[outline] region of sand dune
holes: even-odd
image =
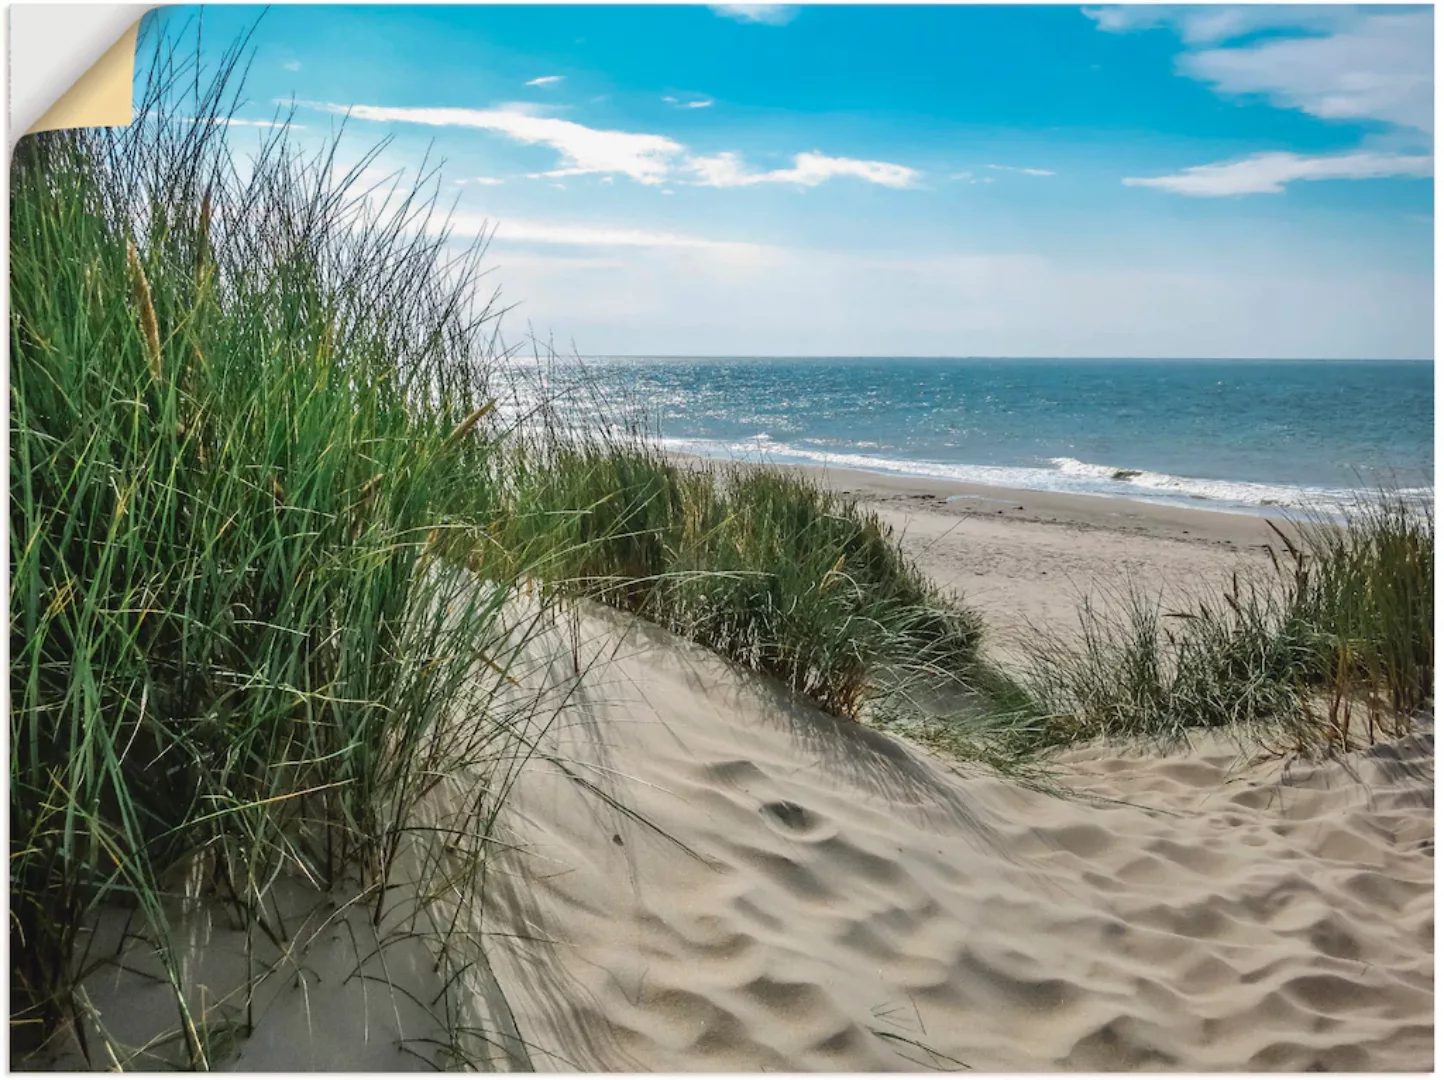
[[[1078,749],[1055,760],[1065,797],[936,760],[901,741],[810,708],[774,685],[643,622],[589,604],[552,622],[529,646],[508,693],[543,707],[515,737],[526,752],[438,788],[431,808],[440,820],[469,814],[478,794],[506,799],[480,913],[430,878],[420,914],[402,889],[378,929],[364,912],[282,888],[291,936],[283,957],[261,943],[253,962],[219,904],[182,918],[174,938],[209,1049],[228,1068],[392,1070],[442,1065],[453,1051],[502,1069],[666,1071],[1175,1070],[1429,1070],[1433,1059],[1433,743],[1431,731],[1321,766],[1250,761],[1217,737],[1170,756]],[[143,1049],[129,1064],[185,1063],[173,1003],[148,946],[125,935],[133,916],[111,911],[90,950],[124,959],[97,969],[85,987],[116,1045]],[[247,971],[277,968],[256,990],[254,1034],[239,1033]],[[29,1065],[84,1067],[72,1050]]]
[[[612,613],[591,608],[580,623],[582,676],[573,669],[576,627],[538,645],[539,671],[558,707],[555,721],[513,788],[502,828],[513,848],[493,862],[487,924],[490,960],[535,1067],[564,1070],[1264,1069],[1429,1070],[1433,1059],[1432,734],[1318,767],[1249,764],[1221,741],[1169,756],[1125,756],[1109,750],[1073,751],[1059,762],[1075,793],[1064,799],[995,777],[955,772],[898,741],[820,713],[704,651]]]

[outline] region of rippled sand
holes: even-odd
[[[652,627],[593,609],[574,629],[556,632],[552,661],[539,670],[560,711],[514,788],[502,827],[513,847],[490,874],[489,956],[534,1066],[546,1069],[667,1070],[1130,1070],[1429,1070],[1433,1061],[1433,746],[1429,733],[1319,767],[1248,763],[1222,742],[1163,757],[1076,750],[1059,761],[1066,799],[983,774],[960,774],[895,740],[805,707],[770,685]]]

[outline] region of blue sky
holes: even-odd
[[[444,160],[441,184],[460,238],[496,227],[489,258],[508,304],[507,339],[535,334],[584,353],[670,354],[1432,357],[1433,336],[1433,13],[1428,7],[638,6],[302,6],[169,8],[159,17],[179,26],[201,11],[208,54],[257,21],[243,119],[266,121],[294,102],[294,138],[306,145],[328,138],[348,112],[342,159],[353,160],[380,138],[393,138],[369,178],[415,169],[427,151]]]

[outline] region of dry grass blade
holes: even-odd
[[[474,410],[458,423],[448,436],[444,446],[444,451],[450,451],[460,444],[482,419],[493,411],[497,405],[494,399],[483,404]]]
[[[132,292],[136,305],[139,324],[152,378],[157,383],[161,382],[163,374],[159,329],[150,286],[134,242],[127,242],[127,257],[132,283]]]

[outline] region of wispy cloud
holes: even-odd
[[[207,124],[220,124],[232,127],[250,127],[268,129],[277,129],[284,128],[296,130],[305,130],[305,125],[295,123],[290,121],[241,119],[233,117],[216,116],[214,117],[200,118],[184,117],[179,119],[186,123]]]
[[[960,181],[972,184],[990,184],[994,182],[994,177],[979,177],[969,171],[965,171],[953,174],[948,178],[955,181]]]
[[[1053,176],[1057,174],[1052,170],[1038,168],[1022,167],[994,164],[989,164],[985,167],[993,170],[1018,173],[1038,177]]]
[[[829,156],[818,152],[796,154],[791,168],[760,172],[749,171],[739,154],[726,152],[710,156],[692,156],[684,145],[664,135],[596,129],[574,122],[515,108],[483,109],[395,107],[306,103],[311,107],[363,120],[491,130],[524,144],[549,146],[562,156],[560,167],[528,176],[551,179],[587,174],[624,175],[646,185],[660,185],[672,179],[712,187],[735,187],[766,183],[789,183],[811,188],[832,178],[849,177],[892,188],[912,188],[922,174],[910,167],[894,163]]]
[[[465,178],[454,181],[458,185],[498,186],[504,183],[504,179],[486,176],[479,176],[477,177]]]
[[[534,87],[538,87],[552,85],[563,81],[564,76],[556,75],[550,75],[539,77],[528,81],[523,85]]]
[[[362,105],[348,106],[330,104],[318,106],[330,112],[348,113],[356,119],[491,130],[524,144],[551,146],[562,158],[561,167],[544,174],[551,178],[594,173],[625,175],[645,185],[661,184],[671,171],[673,160],[685,152],[685,147],[666,136],[597,129],[567,120],[504,109],[421,108]]]
[[[702,98],[686,100],[682,100],[672,96],[665,96],[661,99],[666,103],[672,105],[677,108],[690,108],[694,109],[711,107],[714,103],[713,99],[707,98]]]
[[[1346,9],[1339,7],[1293,5],[1253,5],[1243,6],[1138,4],[1132,5],[1084,9],[1083,13],[1094,21],[1101,30],[1118,33],[1155,29],[1168,29],[1176,33],[1185,44],[1192,46],[1217,44],[1266,30],[1281,30],[1327,32],[1337,27]]]
[[[495,220],[479,215],[461,213],[452,216],[446,223],[455,236],[486,235],[498,242],[609,248],[684,248],[736,254],[759,253],[769,250],[768,245],[706,238],[681,233],[620,226],[521,220]]]
[[[796,154],[792,168],[760,172],[749,172],[739,155],[731,153],[689,158],[688,165],[698,178],[693,182],[704,186],[736,187],[767,183],[787,183],[811,187],[835,177],[852,177],[891,188],[913,187],[921,174],[906,166],[885,162],[832,157],[816,152]]]
[[[1421,177],[1432,175],[1432,158],[1425,155],[1388,154],[1361,151],[1338,155],[1310,157],[1292,153],[1262,153],[1236,161],[1190,167],[1175,175],[1149,178],[1125,178],[1122,183],[1129,186],[1150,187],[1196,197],[1214,197],[1283,192],[1287,184],[1298,181],[1378,178],[1398,176]]]
[[[1296,109],[1324,119],[1377,120],[1422,131],[1433,130],[1433,12],[1426,11],[1407,14],[1371,14],[1360,17],[1356,23],[1329,36],[1267,40],[1246,48],[1216,48],[1183,57],[1179,65],[1186,74],[1212,85],[1220,94],[1261,94],[1278,106]]]
[[[285,70],[293,72],[301,70],[302,66],[300,61],[293,60],[284,63],[282,66]]]
[[[795,5],[769,4],[722,4],[711,6],[713,11],[720,15],[742,21],[776,26],[785,25],[793,20],[799,12]]]
[[[1085,10],[1101,29],[1116,33],[1164,27],[1176,33],[1189,49],[1178,59],[1178,71],[1227,95],[1259,95],[1278,106],[1333,120],[1375,120],[1423,132],[1433,131],[1433,11],[1373,11],[1342,6],[1262,6],[1252,7],[1115,7]],[[1278,31],[1262,40],[1242,40],[1262,31]]]

